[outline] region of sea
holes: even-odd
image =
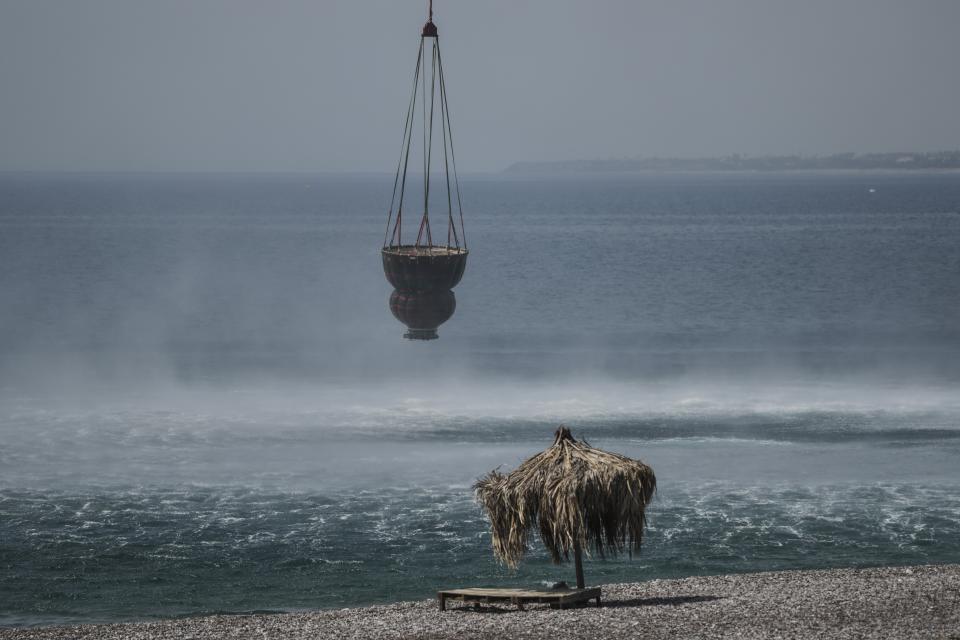
[[[574,579],[571,565],[554,566],[536,538],[517,571],[498,564],[471,485],[491,469],[508,470],[550,445],[558,424],[594,445],[644,460],[659,480],[641,553],[585,560],[588,584],[758,571],[960,562],[960,173],[745,173],[564,175],[483,174],[462,177],[468,261],[454,313],[434,341],[410,341],[391,312],[380,258],[393,177],[379,174],[0,174],[0,625],[11,626],[347,607],[433,597],[437,589],[471,586],[537,587]]]

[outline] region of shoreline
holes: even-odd
[[[356,608],[272,614],[199,616],[148,622],[31,627],[0,627],[0,640],[39,640],[73,638],[192,638],[202,640],[217,638],[363,638],[486,639],[490,638],[717,637],[764,638],[778,636],[819,639],[837,637],[960,638],[960,564],[850,569],[802,570],[655,580],[602,586],[604,607],[587,606],[560,611],[532,604],[523,611],[504,605],[479,607],[449,603],[447,612],[440,612],[435,599]]]

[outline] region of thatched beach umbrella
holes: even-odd
[[[505,475],[495,470],[479,480],[474,487],[477,499],[487,513],[491,523],[493,549],[497,557],[511,567],[516,567],[526,551],[529,534],[535,527],[556,564],[575,555],[578,590],[585,588],[582,566],[582,549],[591,548],[602,558],[608,553],[640,550],[645,523],[645,509],[655,491],[656,479],[652,469],[640,461],[594,448],[585,442],[576,440],[566,426],[559,426],[552,447],[524,461],[515,471]]]

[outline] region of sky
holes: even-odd
[[[657,156],[675,157],[960,149],[959,1],[944,0],[435,0],[459,168],[468,172],[500,171],[514,162]],[[0,0],[0,170],[137,171],[393,171],[397,163],[403,120],[427,0]]]

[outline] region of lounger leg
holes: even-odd
[[[443,594],[438,594],[439,608],[440,611],[445,611],[445,595]]]
[[[602,606],[601,601],[601,597],[599,594],[596,598],[596,603],[598,608],[600,608]]]

